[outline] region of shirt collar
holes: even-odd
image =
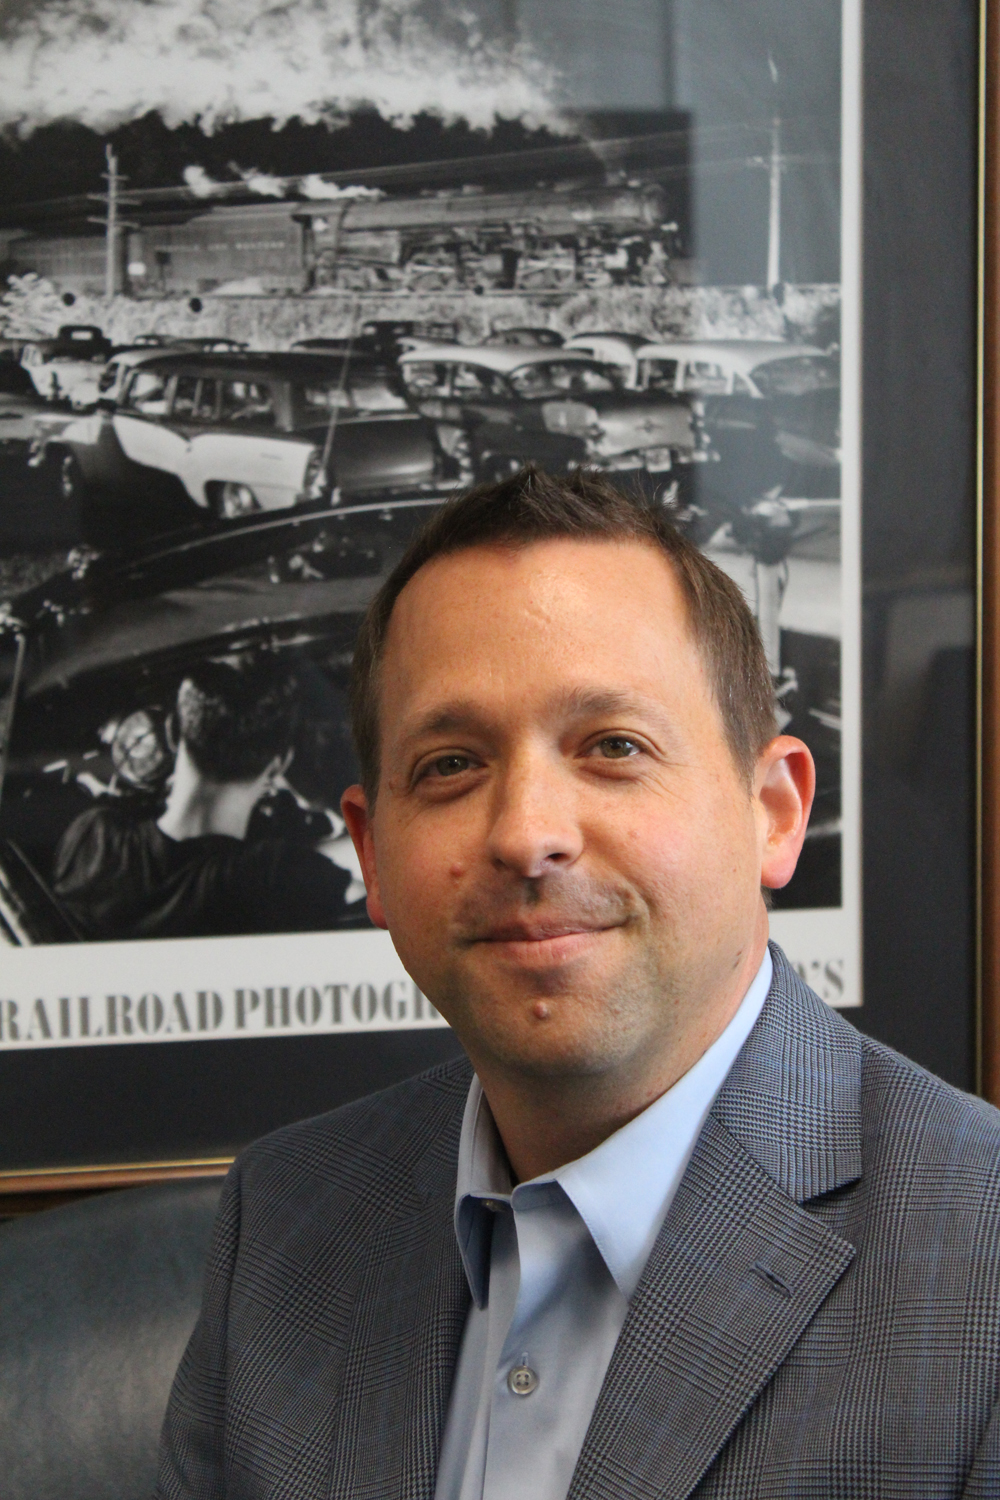
[[[760,1014],[772,980],[772,959],[766,949],[760,968],[727,1027],[690,1070],[648,1108],[582,1158],[532,1180],[532,1184],[556,1181],[579,1212],[623,1296],[631,1298],[717,1093]],[[460,1142],[456,1190],[455,1231],[473,1299],[483,1308],[487,1299],[492,1221],[491,1201],[518,1203],[506,1155],[478,1078],[473,1078],[466,1104]]]

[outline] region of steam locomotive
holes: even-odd
[[[559,291],[615,285],[665,285],[671,278],[670,263],[679,253],[677,223],[669,221],[664,189],[649,184],[579,188],[574,186],[495,192],[466,188],[409,196],[370,198],[344,196],[327,201],[227,204],[150,215],[121,235],[119,284],[135,294],[165,295],[207,291],[253,279],[253,290],[289,293],[328,289],[371,293],[381,291]],[[92,291],[104,281],[104,240],[96,235],[24,234],[8,242],[8,271],[34,271],[71,290]]]

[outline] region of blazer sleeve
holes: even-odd
[[[227,1392],[227,1357],[229,1302],[239,1243],[241,1208],[240,1162],[235,1163],[224,1186],[209,1253],[201,1312],[176,1374],[161,1434],[155,1500],[223,1500],[226,1490],[224,1459]]]
[[[994,1408],[962,1493],[962,1500],[995,1500],[1000,1493],[1000,1402]]]

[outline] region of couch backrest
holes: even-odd
[[[198,1313],[203,1268],[222,1183],[212,1179],[183,1181],[118,1191],[0,1225],[0,1496],[13,1500],[148,1500],[154,1484],[159,1431],[173,1375]]]

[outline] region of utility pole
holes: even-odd
[[[107,184],[107,191],[103,194],[88,194],[88,198],[105,206],[105,212],[99,217],[91,216],[88,221],[103,226],[105,233],[105,298],[110,303],[118,292],[120,251],[121,231],[140,227],[121,218],[121,207],[133,199],[123,191],[123,183],[127,180],[119,170],[118,155],[110,144],[105,145],[106,172],[102,174]]]
[[[771,128],[771,147],[769,167],[769,222],[767,272],[766,286],[770,292],[781,282],[781,191],[784,162],[781,152],[781,120],[774,116]]]
[[[105,297],[110,302],[117,291],[117,267],[119,226],[118,221],[119,192],[120,180],[117,155],[111,144],[106,144],[105,151],[107,170],[104,176],[108,184],[106,229],[105,276]]]

